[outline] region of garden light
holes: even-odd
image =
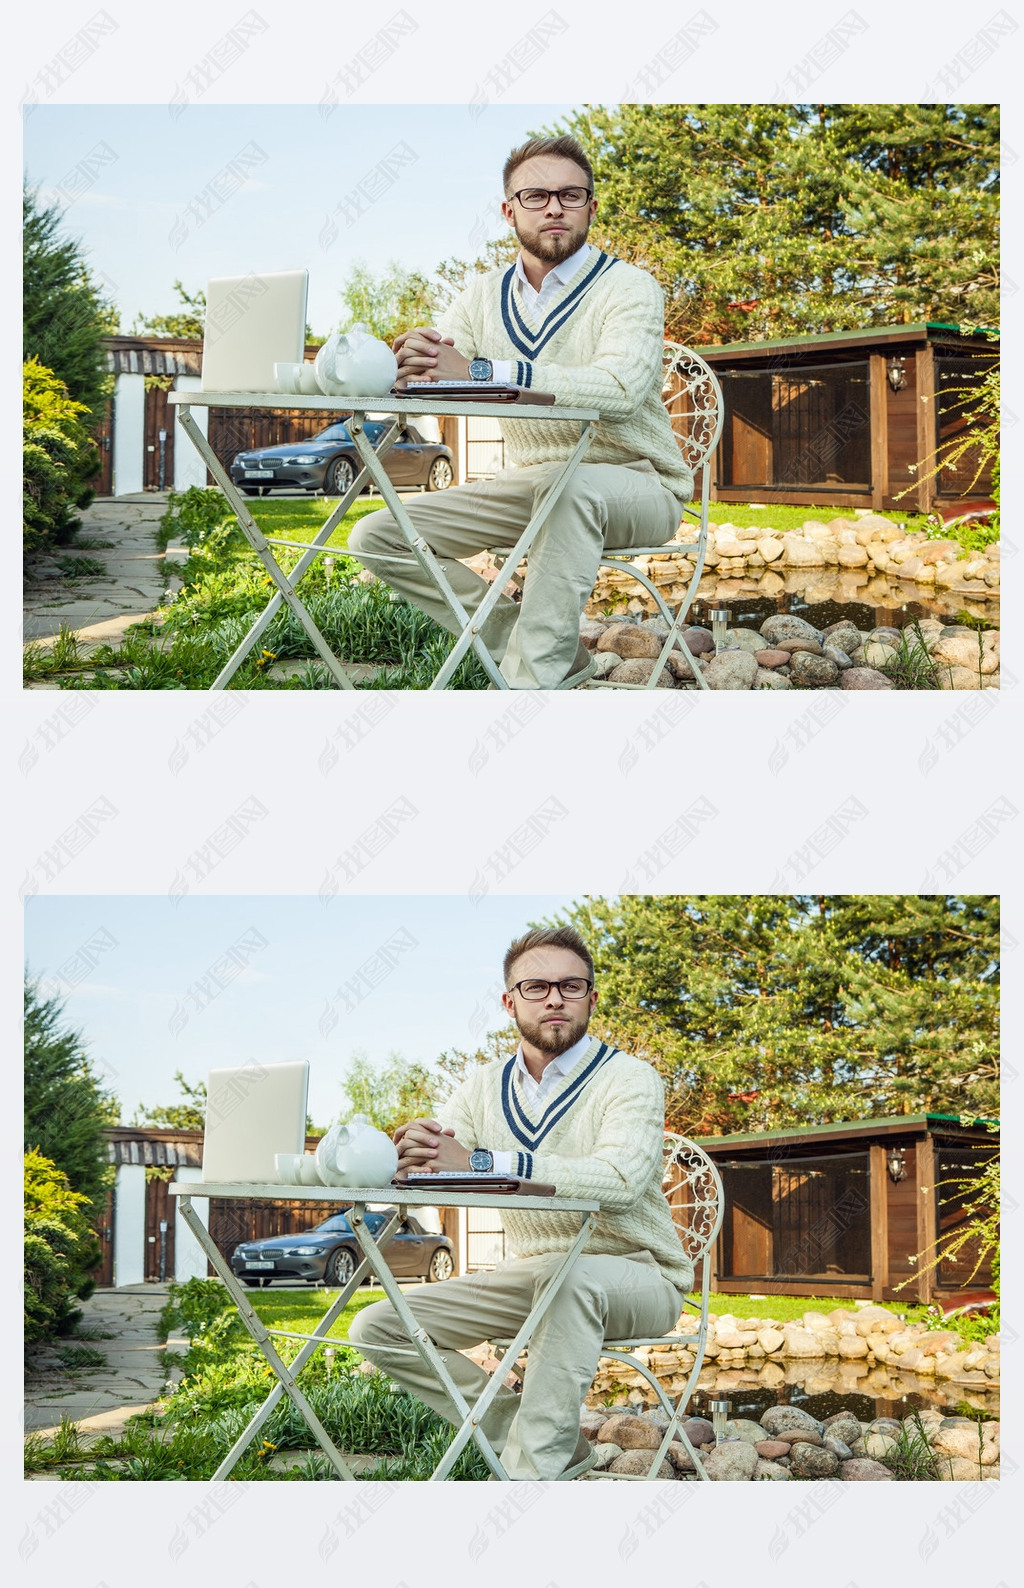
[[[730,609],[716,607],[711,609],[709,614],[716,655],[720,653],[725,647],[726,634],[732,615]]]
[[[731,1403],[728,1399],[717,1398],[710,1400],[710,1408],[712,1416],[712,1425],[715,1437],[716,1446],[721,1444],[727,1439],[726,1428],[731,1414]]]

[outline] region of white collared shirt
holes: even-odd
[[[536,323],[542,318],[545,309],[555,295],[575,276],[592,252],[592,246],[585,241],[576,252],[547,271],[539,289],[535,289],[528,280],[523,265],[521,252],[517,258],[514,280],[523,308]],[[493,360],[493,377],[495,381],[508,382],[512,380],[513,360]]]
[[[576,1044],[548,1061],[543,1070],[539,1080],[534,1079],[526,1065],[521,1044],[516,1055],[515,1072],[521,1086],[525,1102],[532,1107],[542,1103],[579,1061],[594,1040],[586,1033]],[[494,1172],[504,1174],[513,1174],[513,1153],[509,1151],[494,1151]]]

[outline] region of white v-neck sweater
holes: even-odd
[[[560,406],[596,409],[602,414],[584,462],[649,466],[682,503],[693,496],[693,475],[684,461],[662,401],[664,322],[664,300],[660,286],[650,274],[591,247],[589,256],[571,280],[560,288],[536,325],[524,314],[519,294],[514,288],[515,266],[477,276],[437,323],[465,358],[511,359],[514,383],[554,394]],[[533,419],[516,421],[512,414],[500,421],[513,463],[518,467],[565,460],[579,438],[576,424]]]
[[[555,1186],[558,1195],[600,1202],[601,1210],[586,1250],[592,1254],[621,1255],[649,1251],[669,1281],[685,1292],[693,1286],[693,1269],[676,1232],[663,1191],[664,1083],[651,1065],[594,1039],[557,1088],[533,1109],[526,1104],[513,1058],[478,1067],[440,1110],[440,1123],[451,1127],[462,1147],[512,1151],[515,1174]],[[502,1210],[501,1218],[514,1256],[525,1257],[566,1251],[580,1228],[576,1214],[525,1211]]]

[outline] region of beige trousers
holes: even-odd
[[[681,1296],[647,1252],[626,1257],[582,1254],[560,1287],[529,1342],[529,1362],[521,1395],[502,1387],[482,1420],[484,1431],[512,1479],[556,1479],[570,1464],[580,1435],[579,1412],[598,1365],[603,1340],[658,1336],[672,1331],[681,1310]],[[452,1378],[472,1406],[487,1383],[488,1373],[460,1352],[494,1338],[512,1339],[562,1260],[558,1254],[513,1260],[499,1268],[408,1291],[404,1294],[415,1319],[439,1348]],[[368,1359],[455,1425],[463,1420],[450,1396],[417,1353],[390,1302],[382,1301],[364,1308],[352,1322],[348,1338]]]
[[[518,689],[557,688],[571,670],[579,642],[579,617],[596,581],[601,551],[670,542],[681,520],[680,502],[661,482],[651,464],[583,464],[570,479],[532,545],[521,605],[501,595],[481,635],[510,687]],[[474,613],[490,584],[457,560],[496,546],[512,546],[533,515],[539,497],[561,470],[562,464],[550,463],[503,471],[495,480],[468,484],[406,502],[413,525],[440,559],[451,585],[469,614]],[[363,517],[350,533],[349,548],[353,555],[374,554],[367,567],[456,635],[460,629],[443,599],[418,565],[389,564],[388,556],[413,557],[390,511],[383,510]]]

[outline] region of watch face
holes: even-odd
[[[470,1155],[470,1168],[476,1172],[489,1172],[493,1166],[493,1157],[490,1151],[476,1148]]]
[[[490,380],[492,376],[493,366],[490,360],[484,359],[475,359],[470,362],[469,371],[471,378],[475,380]]]

